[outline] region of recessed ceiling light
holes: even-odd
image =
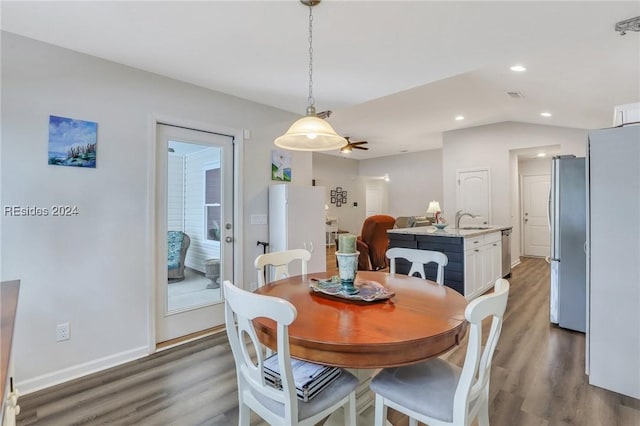
[[[545,157],[546,155],[546,153],[542,152],[539,153],[538,152],[536,156],[539,157]]]
[[[514,65],[510,67],[511,70],[515,72],[522,72],[526,71],[526,67],[525,67],[521,65]]]
[[[464,120],[465,117],[461,115],[457,115],[455,118],[456,121],[459,121]]]
[[[551,113],[547,112],[543,112],[539,114],[543,117],[551,117],[552,115]]]

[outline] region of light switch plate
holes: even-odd
[[[251,224],[256,225],[263,225],[267,224],[267,215],[265,214],[254,214],[256,215],[251,215],[250,220],[251,220]]]

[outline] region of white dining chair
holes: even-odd
[[[289,277],[288,267],[290,263],[297,260],[301,260],[301,270],[302,275],[307,275],[307,263],[311,257],[311,253],[304,249],[293,249],[291,250],[268,253],[258,256],[255,260],[254,264],[258,274],[258,288],[272,281],[268,275],[273,276],[273,280],[277,280]],[[272,266],[271,274],[267,274],[266,265]]]
[[[351,374],[343,369],[337,379],[307,402],[297,399],[291,364],[288,331],[288,327],[296,318],[297,312],[294,306],[284,299],[252,293],[236,287],[228,280],[223,282],[225,298],[225,320],[227,332],[236,366],[239,404],[239,426],[246,426],[250,425],[250,412],[253,411],[271,425],[314,425],[341,407],[344,408],[345,426],[355,426],[356,416],[355,391],[359,381]],[[277,360],[281,377],[281,390],[266,383],[264,373],[264,363],[265,357],[255,331],[252,320],[259,317],[271,318],[277,325]]]
[[[393,274],[396,272],[396,258],[403,258],[412,263],[412,265],[408,275],[412,276],[416,273],[418,273],[422,279],[426,279],[425,271],[424,267],[429,263],[437,263],[437,273],[436,282],[440,285],[444,285],[444,268],[448,263],[448,257],[443,253],[436,251],[402,248],[392,248],[386,251],[386,255],[390,260],[390,273]]]
[[[375,405],[375,426],[381,426],[385,423],[387,407],[391,407],[409,416],[411,426],[417,426],[418,421],[431,426],[469,426],[477,416],[479,426],[489,426],[488,402],[490,371],[493,354],[499,338],[508,297],[509,283],[503,279],[497,279],[494,293],[478,297],[467,305],[465,312],[465,316],[470,325],[467,350],[463,368],[438,358],[412,365],[382,370],[371,382],[370,388],[376,394]],[[492,315],[492,323],[484,351],[482,347],[482,320]]]

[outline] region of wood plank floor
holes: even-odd
[[[493,362],[490,393],[490,419],[493,426],[566,426],[640,426],[640,401],[588,385],[584,370],[585,335],[548,325],[549,269],[544,260],[527,258],[514,270],[504,326]],[[143,359],[20,398],[21,413],[18,418],[18,425],[177,425],[181,426],[200,425],[225,426],[237,424],[237,392],[234,365],[225,334],[219,334],[164,351]],[[453,362],[462,365],[466,346],[465,342],[446,356]],[[408,425],[407,418],[395,413],[389,413],[394,425]],[[263,425],[256,417],[251,425]]]

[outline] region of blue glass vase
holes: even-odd
[[[338,268],[343,292],[347,294],[354,294],[358,292],[357,288],[354,286],[354,282],[356,274],[358,261],[359,252],[351,253],[345,253],[337,252],[335,253],[338,263]]]

